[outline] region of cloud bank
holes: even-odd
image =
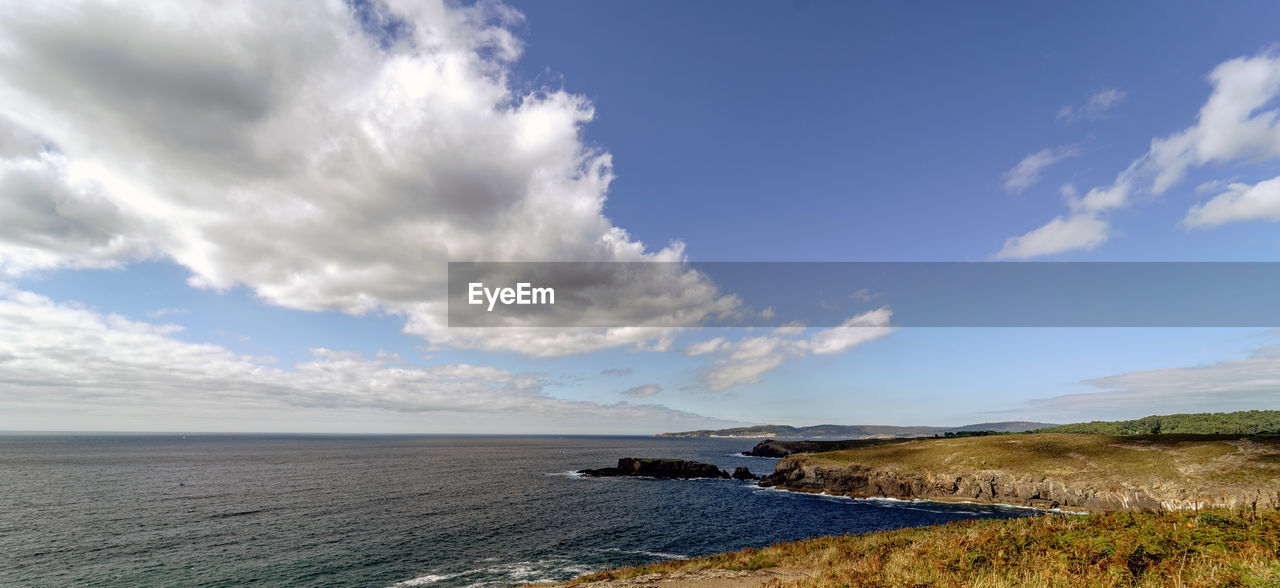
[[[654,404],[603,404],[554,398],[545,389],[555,383],[544,375],[466,364],[444,364],[410,367],[392,353],[369,358],[358,352],[313,348],[308,359],[283,368],[275,358],[246,356],[216,345],[187,343],[175,337],[181,326],[138,322],[72,304],[60,304],[33,293],[10,289],[0,292],[0,404],[12,411],[37,411],[49,406],[68,407],[127,419],[138,414],[214,414],[228,411],[240,415],[282,414],[294,422],[315,412],[352,411],[399,414],[419,432],[457,431],[460,423],[511,424],[517,414],[520,426],[548,431],[592,430],[595,423],[610,422],[615,429],[643,433],[721,422]]]
[[[1032,401],[1031,406],[1034,410],[1074,418],[1133,418],[1155,414],[1198,412],[1223,412],[1239,410],[1280,409],[1280,345],[1259,349],[1247,357],[1221,361],[1198,366],[1138,371],[1095,379],[1086,382],[1102,391],[1060,396]]]

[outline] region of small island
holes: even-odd
[[[717,478],[722,479],[753,480],[758,478],[745,467],[736,468],[732,475],[712,464],[680,459],[654,458],[628,458],[619,459],[617,466],[604,468],[579,470],[578,473],[590,477],[618,477],[625,476],[675,479]]]

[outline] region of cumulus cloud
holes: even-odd
[[[548,430],[580,428],[580,422],[611,422],[621,427],[646,431],[709,421],[703,417],[652,404],[601,404],[555,398],[544,390],[552,383],[545,374],[516,372],[492,367],[464,364],[443,364],[420,367],[403,366],[401,357],[383,352],[371,359],[356,351],[313,348],[308,359],[286,368],[275,367],[276,359],[238,354],[216,345],[188,343],[175,338],[180,326],[138,322],[73,304],[60,304],[27,291],[0,291],[0,405],[9,410],[52,404],[123,412],[144,411],[180,414],[193,410],[285,411],[296,416],[314,410],[359,410],[420,415],[419,432],[451,424],[460,414],[500,422],[502,415],[520,414],[524,423],[543,423]]]
[[[649,397],[657,394],[661,391],[661,387],[655,383],[630,388],[622,392],[623,395],[634,398],[638,398]]]
[[[1280,221],[1280,176],[1254,185],[1235,183],[1228,185],[1227,190],[1204,203],[1191,208],[1184,220],[1185,225],[1193,228],[1218,226],[1230,222],[1255,220]]]
[[[886,337],[894,330],[891,326],[892,311],[887,308],[880,308],[849,318],[837,327],[819,330],[807,339],[802,338],[803,327],[789,325],[776,328],[768,335],[746,338],[731,342],[720,337],[686,347],[686,355],[713,354],[713,364],[701,374],[701,385],[711,391],[722,391],[738,385],[758,383],[763,380],[764,374],[780,366],[790,357],[800,357],[811,354],[822,355],[840,353],[867,342]]]
[[[692,356],[697,356],[715,352],[725,345],[726,341],[724,337],[718,337],[712,339],[693,343],[687,346],[684,351],[685,355]]]
[[[1076,214],[1068,217],[1059,216],[1046,225],[1019,236],[1009,238],[999,252],[995,255],[995,259],[1021,259],[1061,253],[1074,250],[1091,250],[1108,240],[1109,224],[1090,214]]]
[[[1057,119],[1069,124],[1084,120],[1097,120],[1105,117],[1106,113],[1127,97],[1127,92],[1114,88],[1107,88],[1092,93],[1082,105],[1068,105],[1061,108],[1057,114]]]
[[[1079,148],[1073,145],[1054,148],[1047,148],[1027,156],[1014,167],[1004,174],[1004,185],[1007,191],[1019,194],[1039,181],[1045,169],[1065,159],[1079,155]]]
[[[681,261],[680,242],[653,251],[605,218],[602,207],[613,175],[611,154],[583,143],[581,129],[596,113],[587,98],[559,89],[528,89],[512,80],[511,65],[523,48],[511,31],[521,14],[497,3],[394,2],[359,11],[343,3],[182,3],[159,7],[83,0],[61,4],[56,11],[31,3],[10,3],[0,20],[0,108],[10,118],[0,122],[0,188],[6,195],[0,217],[0,271],[11,277],[57,268],[112,267],[147,258],[169,259],[190,269],[192,286],[222,289],[244,284],[268,303],[290,308],[351,313],[385,312],[405,317],[405,329],[438,345],[559,355],[622,345],[659,349],[671,329],[445,330],[446,260]],[[704,289],[654,312],[680,312],[716,302],[714,289]]]
[[[1265,53],[1229,60],[1216,66],[1206,77],[1213,89],[1199,113],[1195,124],[1168,136],[1154,138],[1148,151],[1128,165],[1110,185],[1094,187],[1083,197],[1065,196],[1074,214],[1068,219],[1058,217],[1045,226],[1007,241],[997,258],[1031,257],[1075,250],[1090,250],[1105,242],[1110,223],[1098,213],[1131,206],[1139,193],[1162,194],[1180,181],[1190,169],[1213,163],[1257,162],[1280,157],[1280,108],[1274,107],[1280,92],[1280,54]],[[1190,210],[1184,223],[1188,226],[1212,226],[1226,222],[1270,217],[1268,186],[1259,191],[1236,188]],[[1042,242],[1052,247],[1010,247],[1022,243]]]
[[[1280,395],[1276,391],[1280,383],[1280,346],[1261,348],[1247,357],[1227,360],[1198,366],[1138,371],[1095,379],[1087,382],[1103,391],[1059,396],[1033,401],[1032,405],[1036,410],[1078,418],[1129,418],[1148,415],[1187,412],[1215,412],[1260,409],[1280,409]]]

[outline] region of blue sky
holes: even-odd
[[[441,277],[447,260],[766,261],[1277,261],[1280,251],[1280,140],[1276,3],[1080,3],[1069,5],[906,3],[371,3],[300,6],[246,4],[235,19],[224,7],[111,7],[85,1],[56,14],[23,8],[0,20],[0,197],[0,409],[0,429],[423,432],[643,433],[739,424],[951,424],[1003,420],[1077,421],[1176,412],[1280,408],[1280,334],[1264,329],[887,328],[880,314],[831,330],[628,329],[590,332],[541,328],[474,332],[443,326]],[[683,302],[700,310],[724,302],[711,297]]]

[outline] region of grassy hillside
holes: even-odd
[[[1160,435],[1126,436],[1073,434],[1036,434],[920,439],[806,455],[812,462],[851,463],[888,470],[943,471],[959,468],[998,470],[1011,474],[1050,475],[1063,480],[1114,480],[1137,484],[1170,483],[1231,484],[1271,480],[1280,491],[1280,437],[1249,437],[1234,435]]]
[[[1280,411],[1253,410],[1225,413],[1203,413],[1148,416],[1140,419],[1125,421],[1097,421],[1042,428],[1032,432],[1078,433],[1111,435],[1154,434],[1256,434],[1269,433],[1280,434]]]
[[[819,538],[689,560],[679,560],[594,574],[574,580],[571,585],[621,586],[625,579],[658,574],[654,581],[700,571],[753,571],[757,578],[780,578],[783,586],[832,588],[842,586],[980,586],[992,587],[1111,585],[1140,586],[1280,586],[1280,512],[1262,509],[1255,511],[1229,511],[1117,513],[1079,517],[1057,515],[1010,520],[966,521],[939,526],[852,536]],[[751,576],[738,576],[736,581],[746,585]]]

